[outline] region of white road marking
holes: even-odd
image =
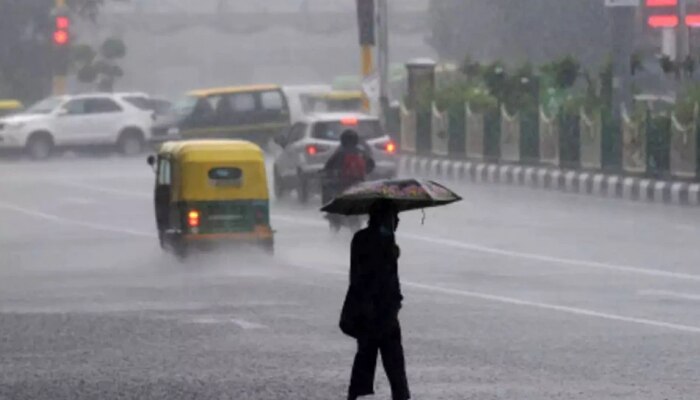
[[[605,270],[633,274],[693,281],[700,282],[700,275],[621,265],[593,261],[573,259],[502,249],[466,242],[441,238],[434,238],[412,234],[400,233],[399,237],[427,243],[498,256],[522,259],[553,264],[558,264],[581,268]],[[151,198],[150,194],[140,192],[108,188],[92,185],[73,182],[63,182],[68,185],[96,191],[124,196],[144,198]],[[272,219],[309,226],[327,226],[325,222],[320,220],[272,213]]]
[[[438,238],[434,238],[412,234],[400,233],[398,237],[432,244],[456,248],[468,251],[488,254],[498,256],[536,261],[548,263],[566,265],[581,268],[605,270],[642,275],[675,279],[696,281],[700,282],[700,275],[674,272],[661,270],[619,265],[600,262],[573,259],[536,254],[502,249],[466,242],[448,239]],[[311,226],[325,226],[326,224],[320,221],[303,218],[273,214],[272,218],[288,222],[296,222],[300,224]]]
[[[142,198],[152,198],[153,194],[149,192],[143,192],[110,188],[81,183],[73,181],[62,181],[57,183],[64,186],[74,187],[93,191],[98,192],[117,195],[122,196]]]
[[[661,328],[690,333],[700,333],[700,327],[689,326],[648,319],[632,317],[606,313],[585,309],[530,301],[507,297],[457,289],[453,289],[407,281],[403,281],[403,286],[426,290],[439,293],[479,299],[483,300],[565,313],[580,316],[584,316]],[[85,227],[97,230],[142,237],[154,237],[154,234],[118,228],[110,226],[72,220],[6,203],[0,201],[0,207],[31,216],[59,223]],[[297,267],[348,277],[346,272],[335,270],[326,270],[305,266],[297,266]],[[313,221],[314,225],[322,224],[318,221]],[[308,224],[313,220],[303,220]],[[289,216],[281,219],[289,220]],[[677,277],[677,273],[671,276]],[[239,326],[251,326],[244,324]],[[443,243],[438,240],[438,244]],[[238,320],[239,324],[243,321]]]
[[[661,290],[640,290],[637,295],[646,296],[651,296],[660,297],[673,298],[692,301],[700,301],[700,294],[693,294],[676,292]]]
[[[632,317],[602,312],[581,308],[524,300],[503,296],[458,289],[454,289],[402,280],[402,286],[448,295],[471,298],[517,306],[526,307],[569,314],[584,317],[588,317],[628,323],[672,330],[687,333],[700,334],[700,327],[678,324],[643,318]],[[330,270],[306,266],[294,265],[294,267],[306,269],[324,273],[342,276],[346,279],[348,273],[337,270]]]
[[[147,237],[152,238],[156,236],[155,234],[138,231],[106,225],[80,221],[66,218],[22,207],[12,204],[4,202],[0,202],[0,208],[1,208],[30,216],[46,220],[65,225],[79,226],[99,231],[115,233],[141,237]]]
[[[687,231],[692,232],[696,232],[700,230],[700,227],[695,225],[685,224],[675,224],[674,227],[675,228],[679,230]]]
[[[96,202],[94,200],[86,198],[70,197],[63,197],[58,200],[59,203],[75,205],[88,205],[93,204]]]
[[[240,319],[237,319],[224,316],[200,316],[187,321],[198,324],[233,324],[244,330],[250,330],[267,329],[268,327],[264,325]]]

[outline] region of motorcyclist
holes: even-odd
[[[375,163],[370,153],[367,145],[361,140],[357,132],[350,130],[345,130],[340,137],[340,146],[329,159],[326,163],[323,170],[327,178],[334,181],[337,192],[342,191],[353,185],[365,180],[367,175],[374,171]]]
[[[324,176],[324,181],[322,191],[322,196],[324,204],[330,201],[333,197],[351,186],[363,181],[375,169],[375,162],[371,156],[369,148],[354,130],[346,130],[341,134],[340,139],[341,145],[334,153],[326,163],[323,170]],[[334,228],[338,229],[340,222],[339,218],[329,216],[329,220]]]

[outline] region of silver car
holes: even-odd
[[[296,190],[300,202],[306,203],[310,197],[320,189],[320,173],[328,159],[339,146],[341,133],[349,129],[356,131],[367,146],[376,165],[374,170],[368,179],[394,178],[398,169],[398,150],[396,142],[382,129],[379,119],[369,115],[354,113],[329,113],[308,115],[274,140],[281,149],[274,162],[274,190],[277,198],[283,198],[292,188]]]

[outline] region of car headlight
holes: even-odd
[[[170,135],[177,135],[180,133],[180,129],[177,127],[171,127],[167,130],[167,134]]]

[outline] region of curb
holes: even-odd
[[[399,168],[402,173],[448,180],[479,183],[494,183],[507,184],[613,198],[679,205],[700,205],[700,184],[677,181],[664,181],[607,174],[538,167],[504,165],[447,160],[412,156],[401,156]]]

